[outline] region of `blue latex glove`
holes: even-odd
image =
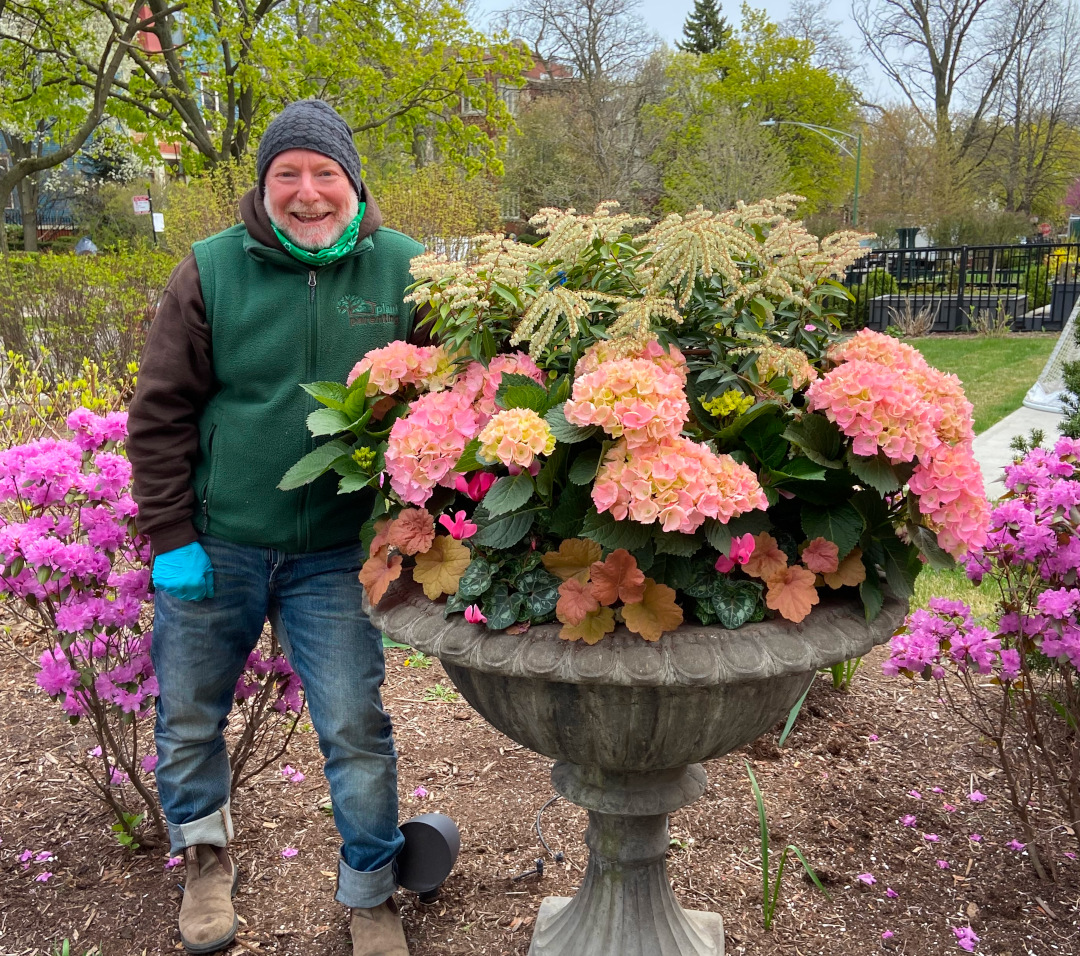
[[[155,588],[182,600],[197,601],[214,596],[213,570],[209,557],[199,543],[193,542],[180,548],[158,555],[154,561],[152,578]]]

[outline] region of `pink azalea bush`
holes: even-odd
[[[1080,816],[1080,745],[1074,730],[1080,720],[1080,592],[1077,578],[1080,561],[1080,441],[1062,437],[1051,451],[1037,447],[1004,471],[1007,494],[993,510],[982,547],[969,553],[965,567],[972,582],[993,588],[1000,597],[994,619],[979,622],[964,602],[936,598],[909,616],[902,631],[892,639],[890,656],[884,666],[886,674],[920,675],[937,682],[944,699],[992,744],[1004,773],[1010,802],[1024,829],[1036,868],[1053,867],[1052,859],[1035,851],[1040,837],[1047,831],[1042,815],[1052,807],[1068,822]]]
[[[156,765],[150,730],[158,686],[150,656],[150,544],[135,528],[136,506],[130,494],[131,468],[121,449],[126,435],[126,413],[114,413],[101,417],[82,407],[67,418],[71,439],[42,439],[0,451],[0,597],[29,624],[46,648],[37,655],[36,683],[73,722],[85,721],[97,744],[80,766],[94,789],[114,813],[129,846],[138,823],[147,816],[154,842],[163,838],[163,826],[151,780]],[[282,656],[273,657],[264,672],[256,649],[236,692],[241,700],[258,694],[299,713],[299,684]],[[252,746],[236,748],[233,757],[248,758]]]

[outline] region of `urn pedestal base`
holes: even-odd
[[[683,911],[673,893],[666,872],[666,856],[669,846],[668,814],[700,797],[706,788],[706,774],[699,764],[666,771],[620,774],[558,761],[552,771],[552,780],[556,790],[569,801],[588,810],[589,822],[585,839],[590,854],[583,884],[574,899],[548,897],[541,906],[528,956],[723,956],[723,920],[717,914]]]
[[[560,946],[558,938],[560,924],[568,906],[573,903],[575,898],[563,897],[546,897],[541,903],[528,956],[553,956],[557,954],[592,956],[613,952],[605,943],[598,939],[594,943],[581,935],[572,939],[566,947]],[[681,910],[682,916],[689,925],[695,938],[692,949],[669,949],[654,941],[647,947],[643,945],[637,948],[622,948],[618,952],[627,956],[653,956],[688,952],[705,956],[725,956],[723,920],[718,914],[701,911]]]

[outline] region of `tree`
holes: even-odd
[[[138,0],[117,7],[114,29],[102,30],[102,19],[66,0],[20,0],[0,4],[0,128],[12,162],[0,174],[0,207],[4,207],[15,188],[21,188],[25,249],[36,251],[36,174],[60,165],[75,155],[95,130],[105,114],[109,93],[124,61],[126,50],[146,24],[142,15],[143,3]],[[8,252],[6,229],[0,229],[0,253]]]
[[[864,71],[849,41],[843,34],[844,23],[829,16],[831,5],[830,0],[792,0],[788,16],[779,24],[783,32],[798,39],[808,41],[813,44],[812,64],[842,78],[856,86],[863,77]]]
[[[721,4],[713,0],[694,0],[694,8],[683,24],[683,41],[676,41],[676,46],[680,52],[699,54],[708,54],[718,52],[731,37],[733,32],[726,19],[721,15]]]
[[[469,26],[461,0],[427,0],[411,5],[392,0],[260,0],[184,0],[182,12],[162,0],[145,0],[150,14],[149,30],[127,48],[130,70],[113,85],[114,110],[131,128],[151,134],[146,142],[181,140],[193,150],[197,164],[208,165],[244,158],[273,114],[293,99],[312,96],[331,102],[376,149],[388,144],[412,153],[417,138],[429,139],[443,156],[473,172],[483,167],[499,168],[498,150],[513,121],[498,93],[497,83],[517,83],[526,58],[512,43],[492,41]],[[87,14],[100,9],[114,38],[122,30],[121,0],[70,0]],[[89,62],[81,66],[92,77],[96,75]]]
[[[765,138],[786,155],[790,189],[808,199],[805,210],[810,213],[830,203],[842,201],[849,192],[853,167],[838,160],[836,147],[821,135],[786,122],[816,124],[847,131],[858,123],[854,89],[843,78],[813,64],[814,43],[787,35],[762,12],[743,7],[743,24],[719,52],[705,55],[675,54],[667,68],[668,93],[651,115],[664,133],[656,159],[670,172],[669,158],[677,156],[684,144],[705,143],[712,115],[744,116],[756,124],[764,120],[778,121]],[[736,126],[745,143],[748,126],[740,121]],[[739,196],[747,200],[760,196]]]
[[[524,209],[535,209],[524,197],[537,197],[542,204],[557,204],[556,200],[539,198],[562,194],[574,197],[572,203],[590,207],[603,200],[616,199],[629,207],[642,208],[655,199],[654,172],[647,159],[651,151],[642,122],[643,106],[658,99],[662,91],[662,65],[655,55],[659,44],[637,15],[638,0],[527,0],[504,19],[506,27],[525,40],[537,61],[549,70],[558,63],[569,76],[553,91],[522,110],[521,122],[533,130],[541,114],[550,118],[553,128],[540,130],[541,142],[534,145],[524,136],[516,147],[528,155],[545,149],[549,160],[532,169],[515,160],[511,179],[521,195]],[[545,170],[561,181],[543,180]]]

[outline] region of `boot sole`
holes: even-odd
[[[228,946],[234,941],[238,928],[239,922],[237,917],[234,913],[233,925],[229,932],[217,940],[208,943],[198,944],[191,944],[181,935],[181,941],[186,953],[193,954],[193,956],[202,956],[215,952]],[[237,867],[234,874],[234,878],[230,896],[235,897],[239,880],[239,868]]]

